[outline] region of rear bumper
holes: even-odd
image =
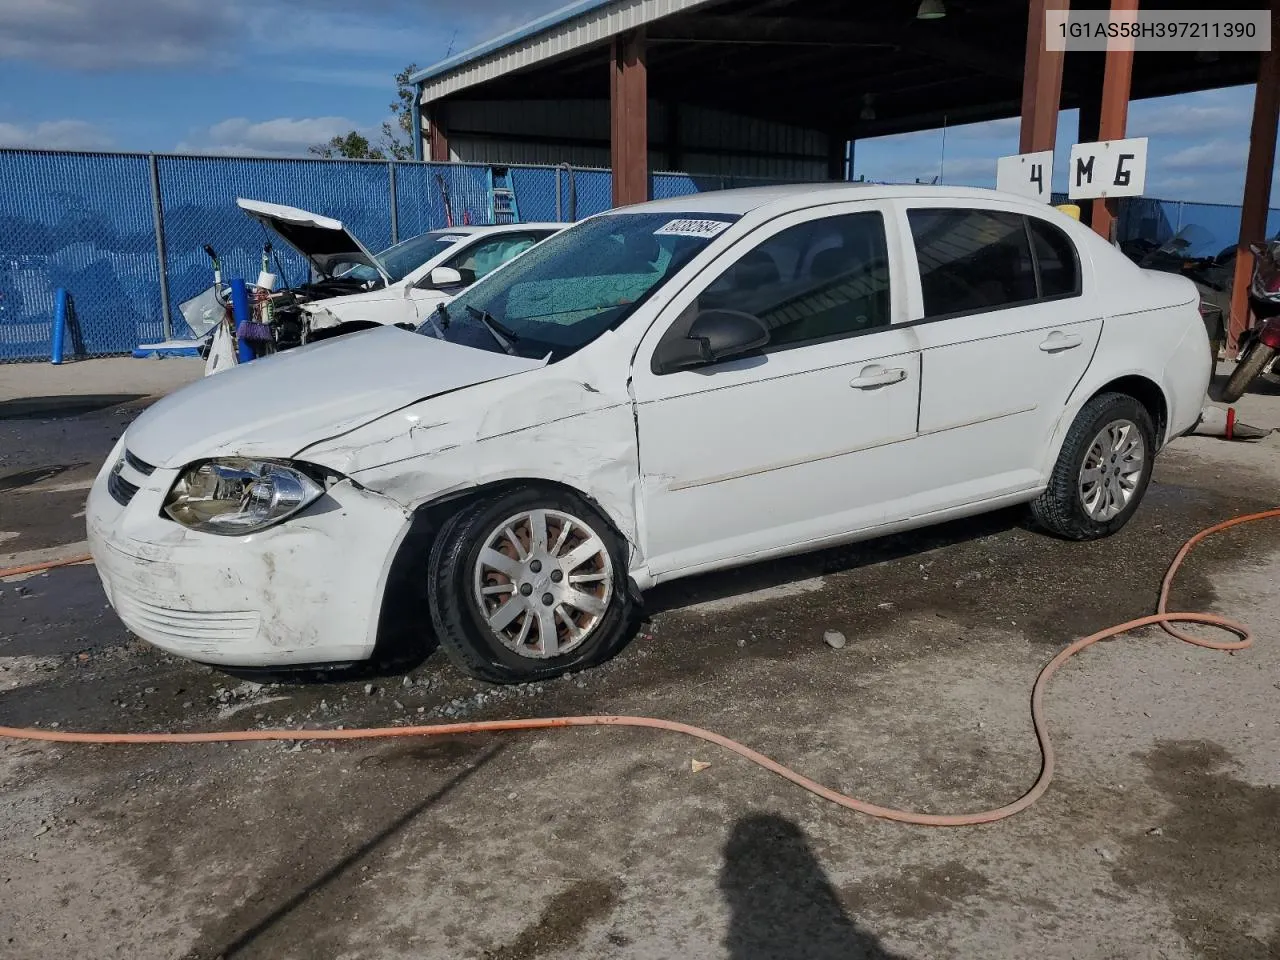
[[[127,627],[144,640],[169,653],[210,664],[235,667],[268,667],[352,662],[367,659],[373,652],[387,570],[408,521],[403,512],[389,501],[342,483],[304,513],[260,534],[234,538],[193,533],[161,516],[159,508],[176,472],[158,470],[146,479],[126,506],[108,491],[108,470],[104,469],[91,490],[86,513],[89,545],[109,601]]]

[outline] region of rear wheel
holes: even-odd
[[[1275,349],[1255,340],[1238,363],[1222,391],[1222,401],[1230,403],[1240,399],[1252,384],[1266,369],[1276,354]]]
[[[1047,488],[1032,505],[1033,516],[1043,529],[1070,540],[1091,540],[1109,536],[1122,528],[1136,511],[1150,482],[1156,446],[1155,431],[1151,415],[1139,401],[1127,394],[1109,393],[1092,398],[1081,410],[1066,437]]]
[[[598,664],[616,653],[625,641],[631,622],[632,603],[628,587],[624,542],[588,502],[566,491],[533,489],[500,495],[466,507],[444,524],[432,550],[428,570],[432,619],[441,645],[454,664],[473,677],[495,683],[515,683],[544,679]]]

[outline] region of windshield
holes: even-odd
[[[398,282],[424,264],[433,259],[467,237],[447,230],[429,232],[401,242],[376,254],[375,258],[389,276],[392,282]],[[380,275],[376,269],[365,263],[354,267],[345,275],[350,278],[367,281],[380,279]]]
[[[597,216],[548,239],[447,303],[418,328],[420,334],[493,351],[505,351],[529,358],[560,360],[587,345],[606,331],[617,327],[650,295],[739,218],[729,215],[641,213]]]

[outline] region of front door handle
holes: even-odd
[[[1054,331],[1047,339],[1040,344],[1039,349],[1047,353],[1056,353],[1082,346],[1083,341],[1082,335],[1074,334],[1066,335],[1059,331]]]
[[[902,368],[895,368],[887,369],[877,366],[871,366],[864,369],[860,376],[851,381],[850,386],[856,389],[873,389],[904,381],[907,376],[907,371]]]

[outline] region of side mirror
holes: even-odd
[[[429,276],[429,285],[438,289],[461,285],[463,281],[462,273],[453,268],[441,266],[433,269]]]
[[[762,348],[770,342],[771,336],[769,330],[761,319],[749,313],[731,310],[713,309],[698,313],[685,338],[670,341],[662,345],[654,359],[654,371],[663,374],[719,362],[741,356]]]

